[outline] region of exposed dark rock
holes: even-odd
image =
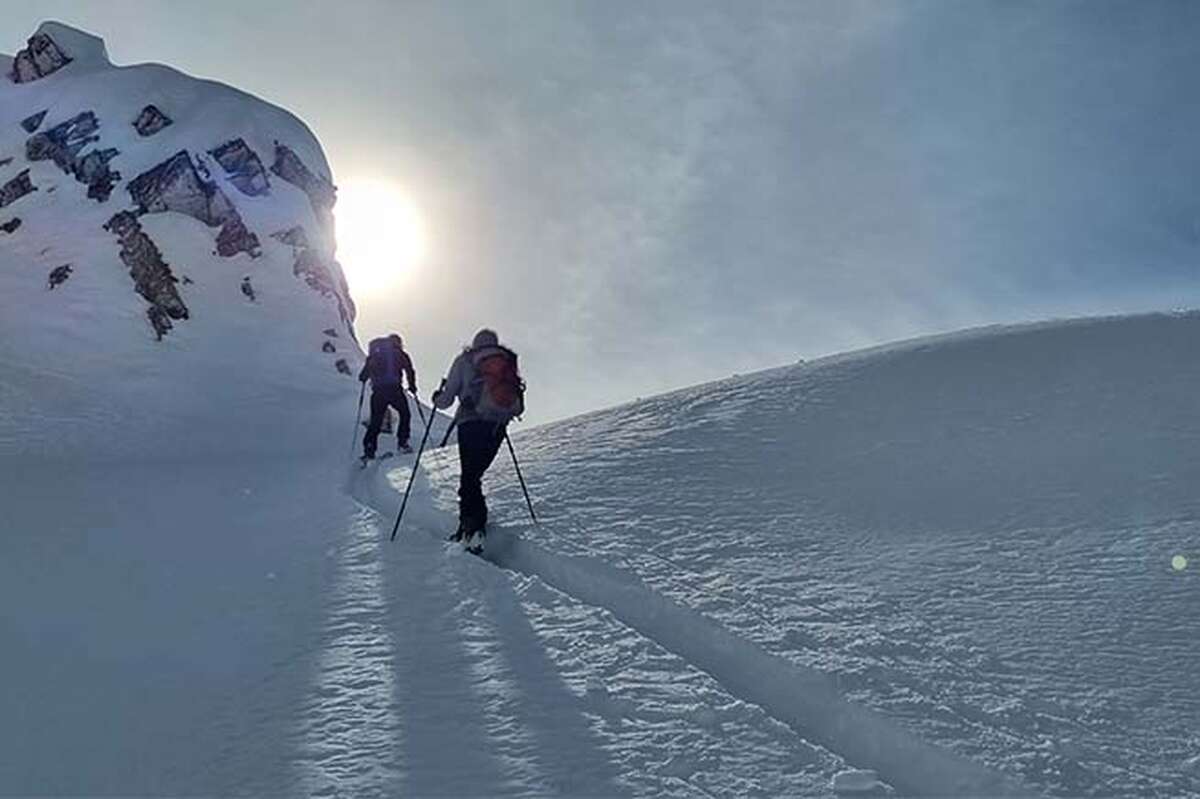
[[[245,251],[253,257],[258,255],[259,242],[256,235],[247,230],[240,216],[229,199],[215,184],[201,176],[187,150],[182,150],[129,183],[128,191],[143,213],[176,212],[196,218],[210,227],[222,227],[217,240],[218,253],[226,257]]]
[[[355,309],[342,273],[336,261],[324,258],[317,250],[309,248],[298,250],[293,269],[294,275],[303,279],[309,287],[336,302],[341,319],[348,324],[353,321]]]
[[[71,275],[73,270],[71,264],[67,264],[58,267],[52,270],[49,275],[48,282],[48,289],[52,290],[66,281]]]
[[[348,363],[345,359],[338,359],[335,363],[335,368],[341,373],[347,375],[352,375],[353,373]]]
[[[310,246],[307,233],[301,225],[274,232],[271,237],[295,248],[294,275],[303,278],[310,287],[328,297],[335,298],[341,319],[346,323],[353,339],[354,332],[351,326],[356,310],[343,274],[340,267],[335,260],[322,256],[319,250]],[[336,336],[334,329],[326,329],[326,335]]]
[[[240,287],[243,294],[253,303],[256,299],[256,294],[254,290],[249,276],[245,276]]]
[[[39,128],[47,113],[46,109],[23,119],[20,124],[27,133],[32,133]]]
[[[275,160],[270,170],[284,180],[300,188],[307,194],[317,218],[322,227],[332,234],[333,228],[332,209],[336,201],[336,189],[328,178],[312,173],[290,147],[275,141]]]
[[[336,288],[335,293],[338,300],[338,308],[341,320],[345,322],[352,339],[357,340],[352,324],[356,316],[357,310],[342,268],[340,264],[336,259],[330,258],[328,267]]]
[[[305,249],[298,252],[294,265],[294,275],[301,278],[313,289],[325,296],[332,296],[336,294],[335,286],[331,272],[320,254],[315,249]]]
[[[36,161],[52,159],[64,172],[71,172],[76,158],[82,150],[90,144],[99,140],[99,136],[95,135],[100,123],[93,112],[86,111],[78,114],[73,118],[32,136],[26,141],[26,158],[31,161]]]
[[[258,156],[242,139],[238,138],[230,141],[210,151],[211,155],[218,161],[236,188],[244,194],[251,196],[265,195],[269,192],[270,184],[265,170]]]
[[[155,305],[151,305],[147,310],[147,317],[151,325],[155,331],[157,340],[161,340],[166,333],[173,328],[170,316],[162,307]]]
[[[109,198],[115,182],[121,178],[120,174],[109,167],[109,161],[120,152],[116,149],[92,150],[86,153],[82,152],[87,146],[99,140],[95,132],[100,126],[93,112],[86,111],[69,120],[31,137],[26,141],[26,156],[29,161],[52,160],[62,170],[88,186],[87,196],[102,202]]]
[[[197,172],[187,151],[182,149],[165,161],[133,179],[127,186],[128,192],[143,213],[154,213],[170,211],[179,212],[197,219],[212,227],[221,225],[236,213],[224,194],[215,186],[203,180]]]
[[[189,276],[184,275],[181,280],[182,285],[192,285],[194,282]]]
[[[327,328],[322,331],[324,335],[328,336],[332,338],[338,338],[338,332],[333,328]]]
[[[330,341],[325,341],[322,346],[322,351],[326,353],[336,353],[336,346]]]
[[[132,124],[140,136],[147,137],[153,135],[174,122],[154,105],[150,104],[144,107]]]
[[[74,170],[75,178],[88,186],[87,197],[102,201],[106,201],[111,194],[115,181],[120,179],[120,174],[110,169],[107,163],[118,154],[118,150],[110,148],[103,150],[94,150],[76,160]]]
[[[49,75],[69,63],[72,59],[66,55],[50,37],[38,32],[28,40],[26,48],[18,52],[13,60],[10,78],[14,83],[26,83]]]
[[[247,229],[240,217],[236,217],[226,222],[220,229],[217,239],[217,253],[223,257],[230,257],[240,252],[246,252],[252,257],[257,257],[261,254],[259,241],[256,235]]]
[[[6,157],[4,158],[0,158],[0,167],[6,166],[12,163],[13,159],[12,157]]]
[[[273,238],[291,246],[299,248],[306,248],[310,246],[306,232],[302,226],[295,226],[289,229],[276,232],[270,235]]]
[[[0,224],[0,230],[7,234],[13,234],[21,225],[23,221],[19,218],[14,217],[14,218],[4,223]]]
[[[193,162],[197,172],[203,180],[211,183],[215,182],[209,169],[206,160],[201,157],[196,157]]]
[[[150,305],[147,316],[159,340],[173,327],[171,319],[181,320],[189,318],[189,312],[178,293],[175,285],[177,281],[156,245],[142,229],[136,215],[128,211],[122,211],[111,218],[104,228],[118,236],[121,245],[120,258],[129,269],[137,291]]]
[[[29,193],[38,190],[33,185],[29,176],[29,170],[26,169],[0,187],[0,207],[6,206]]]

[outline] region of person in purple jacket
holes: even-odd
[[[371,381],[372,389],[370,405],[370,418],[363,441],[363,461],[375,458],[378,437],[390,406],[398,411],[397,437],[398,452],[412,452],[409,443],[411,414],[402,387],[402,379],[407,377],[408,391],[415,396],[417,392],[416,374],[411,359],[404,349],[401,337],[394,333],[389,336],[372,340],[368,348],[368,356],[359,376],[360,382]]]

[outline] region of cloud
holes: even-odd
[[[130,61],[154,57],[253,91],[297,111],[322,138],[337,178],[386,178],[407,188],[430,226],[430,254],[421,272],[387,295],[359,297],[364,333],[403,328],[426,375],[441,369],[476,326],[493,323],[520,349],[535,388],[531,416],[542,419],[688,383],[897,337],[1050,314],[1126,310],[1195,303],[1197,131],[1200,6],[1186,2],[928,0],[916,2],[663,2],[614,6],[607,2],[514,3],[365,1],[296,12],[291,5],[214,2],[183,27],[172,4],[117,2],[95,17],[113,52]]]

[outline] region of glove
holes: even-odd
[[[367,382],[368,377],[365,375],[360,375],[359,378],[359,383],[363,383]]]
[[[438,389],[432,394],[431,399],[431,403],[437,404],[442,393],[441,389]]]
[[[418,391],[417,386],[411,385],[408,390],[414,397],[418,397]]]

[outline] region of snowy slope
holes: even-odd
[[[1182,314],[987,329],[842,356],[716,383],[541,428],[516,438],[544,523],[529,530],[511,470],[501,470],[503,511],[517,540],[493,548],[494,561],[525,575],[526,611],[577,692],[599,679],[608,702],[626,704],[603,728],[616,741],[630,724],[652,724],[673,706],[680,743],[662,743],[637,764],[658,792],[682,773],[698,790],[787,792],[822,785],[838,759],[875,769],[895,786],[911,793],[946,792],[952,768],[915,749],[895,728],[1054,795],[1197,795],[1200,748],[1200,639],[1190,618],[1198,598],[1199,365],[1200,315]],[[802,737],[769,756],[760,746],[737,747],[745,701]],[[611,616],[640,633],[643,648],[614,653],[600,627]],[[828,676],[846,698],[879,717],[851,719],[810,669]],[[675,682],[694,669],[711,679],[703,688],[678,686],[666,700],[647,683]],[[446,508],[453,459],[430,461]],[[808,744],[829,750],[802,766]],[[1179,553],[1192,559],[1182,572],[1170,565]],[[593,610],[595,630],[579,621]]]
[[[1200,711],[1194,691],[1200,642],[1189,619],[1197,601],[1196,442],[1200,429],[1194,349],[1200,314],[1180,314],[989,329],[862,352],[728,380],[519,433],[514,436],[543,524],[530,526],[510,465],[502,460],[489,476],[496,524],[483,560],[449,549],[457,462],[452,451],[433,451],[423,463],[398,542],[386,540],[412,462],[396,459],[360,472],[341,458],[196,459],[164,469],[131,464],[13,471],[0,569],[0,622],[8,646],[0,668],[0,790],[16,793],[274,793],[320,795],[850,795],[855,788],[915,795],[1200,796]],[[1178,572],[1169,564],[1180,553],[1194,562]]]
[[[289,113],[227,86],[194,79],[162,65],[113,66],[100,39],[56,23],[45,23],[22,52],[52,53],[47,72],[17,83],[9,70],[0,81],[0,182],[0,225],[16,225],[0,237],[0,452],[114,458],[169,449],[183,456],[261,449],[261,441],[315,449],[324,442],[311,440],[330,401],[344,401],[352,380],[334,368],[340,358],[355,373],[361,356],[352,331],[353,308],[334,255],[333,230],[327,207],[334,200],[330,173],[319,145],[305,126]],[[112,229],[115,215],[128,209],[140,225],[145,286],[136,281],[122,252],[129,244]],[[183,176],[173,185],[159,186],[145,176],[175,158]],[[134,126],[151,105],[172,121],[162,128]],[[223,145],[240,141],[224,157],[243,156],[230,172],[217,157]],[[272,234],[302,228],[304,237],[283,241]],[[53,275],[69,266],[66,280],[54,286]],[[241,290],[247,278],[255,295],[253,301]],[[155,315],[170,328],[156,332]],[[157,248],[162,266],[145,251]]]
[[[349,464],[357,384],[334,366],[360,363],[327,213],[333,186],[318,144],[297,119],[252,97],[157,66],[112,67],[97,39],[51,23],[8,66],[22,81],[0,80],[0,162],[0,288],[0,795],[833,795],[838,794],[1200,796],[1200,640],[1195,627],[1200,417],[1199,314],[1100,319],[967,331],[730,379],[514,434],[543,524],[531,526],[505,454],[489,478],[496,524],[482,560],[447,547],[458,464],[452,450],[428,453],[398,542],[387,539],[412,463],[400,457],[361,471]],[[151,103],[174,121],[144,137],[132,125]],[[58,127],[90,111],[100,126]]]

